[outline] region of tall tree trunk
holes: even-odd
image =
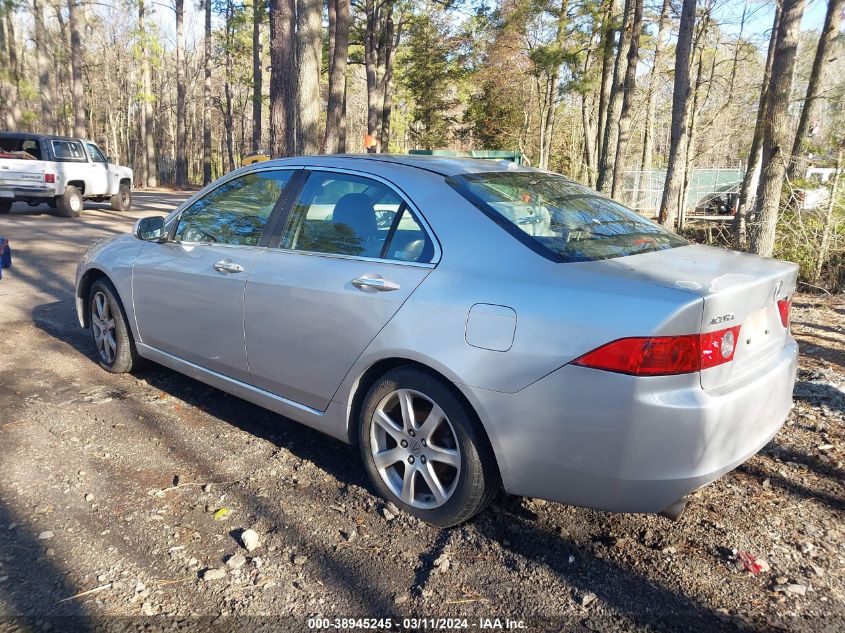
[[[634,96],[636,88],[636,73],[639,60],[639,43],[643,21],[643,0],[634,0],[631,41],[629,47],[626,72],[623,88],[623,99],[618,126],[618,134],[615,160],[613,164],[613,175],[611,189],[611,194],[614,198],[621,193],[623,175],[626,165],[626,151],[630,136],[631,120]]]
[[[44,133],[55,133],[56,129],[50,72],[50,64],[47,49],[47,35],[43,12],[42,0],[33,0],[34,30],[40,98],[41,112],[41,128]]]
[[[207,186],[212,180],[212,135],[211,124],[212,102],[212,68],[211,64],[212,46],[212,9],[211,0],[204,0],[204,72],[203,97],[203,184]]]
[[[778,34],[781,12],[781,2],[775,2],[775,11],[759,98],[756,121],[745,172],[741,184],[736,215],[732,223],[732,241],[734,246],[738,248],[744,246],[746,239],[746,223],[748,212],[751,206],[749,202],[752,195],[756,190],[759,178],[763,136],[766,117],[768,91]]]
[[[373,138],[379,138],[380,117],[383,107],[383,96],[379,95],[378,70],[378,56],[379,18],[377,0],[366,0],[365,9],[364,54],[366,82],[367,88],[367,135]],[[368,147],[367,151],[378,151],[373,147]]]
[[[320,152],[322,145],[319,128],[321,108],[320,93],[320,84],[322,53],[322,0],[298,0],[297,5],[298,78],[299,126],[297,132],[298,147],[301,154],[316,154]]]
[[[335,153],[340,151],[340,135],[341,121],[344,115],[344,107],[349,36],[349,0],[328,0],[330,9],[330,32],[331,36],[329,86],[324,153]]]
[[[395,50],[399,40],[399,29],[396,25],[391,11],[387,17],[384,38],[385,42],[384,51],[383,75],[381,82],[382,107],[381,111],[380,144],[380,151],[385,152],[389,151],[390,120],[392,112],[393,90],[393,70],[395,58]]]
[[[186,93],[184,59],[184,47],[185,43],[184,28],[184,0],[175,0],[176,28],[176,73],[177,95],[176,124],[176,161],[175,180],[177,186],[182,187],[186,184],[187,178],[185,117],[186,113]]]
[[[73,131],[74,136],[84,138],[86,134],[86,127],[85,104],[82,71],[82,49],[77,10],[78,10],[77,0],[68,0],[68,23],[70,31],[71,53],[72,99],[73,118],[74,122]]]
[[[295,37],[295,0],[270,0],[270,46],[271,68],[270,97],[270,138],[272,153],[277,157],[296,154],[297,98],[297,73]]]
[[[226,154],[228,162],[228,171],[235,170],[234,147],[234,128],[233,103],[231,87],[233,72],[233,50],[235,37],[233,19],[234,9],[233,0],[227,0],[225,10],[225,37],[226,37],[223,86],[224,92],[223,108],[224,124],[224,134],[226,146]]]
[[[605,131],[605,127],[607,116],[607,105],[609,98],[613,66],[613,56],[615,45],[616,19],[618,10],[617,6],[618,0],[606,0],[602,40],[602,60],[601,79],[599,92],[597,122],[597,131],[595,145],[597,155],[596,165],[601,161],[601,152]]]
[[[263,0],[253,0],[253,36],[252,40],[253,72],[252,123],[252,150],[256,151],[261,147],[262,133],[262,100],[263,80],[262,57],[263,49],[261,35],[261,28],[263,23],[265,6]]]
[[[802,144],[807,133],[815,102],[818,98],[818,94],[824,70],[827,64],[833,43],[839,34],[845,0],[828,0],[827,10],[823,28],[817,47],[804,101],[791,152],[788,173],[790,179],[794,178],[800,163],[799,156]]]
[[[782,190],[788,157],[786,153],[791,146],[788,106],[791,93],[801,19],[804,11],[804,0],[783,0],[782,11],[767,97],[768,102],[764,128],[760,180],[758,185],[755,212],[759,226],[752,233],[751,247],[756,254],[770,257],[773,251]]]
[[[156,150],[154,137],[153,102],[149,40],[146,33],[144,23],[145,17],[144,0],[139,0],[139,25],[142,43],[141,48],[141,65],[143,100],[141,117],[144,122],[142,138],[144,161],[146,165],[146,186],[151,187],[156,187],[158,183],[158,168],[156,158]]]
[[[147,120],[144,112],[147,99],[149,98],[148,87],[144,80],[144,72],[149,72],[146,68],[148,61],[146,52],[145,9],[144,0],[139,0],[138,7],[138,35],[140,46],[140,64],[142,68],[142,74],[139,99],[140,113],[138,118],[139,134],[139,141],[135,147],[144,145],[147,135]],[[136,182],[143,186],[147,186],[151,168],[146,151],[141,149],[135,164],[140,165],[139,174],[135,175]]]
[[[664,49],[663,45],[670,7],[670,0],[663,0],[661,11],[658,23],[652,67],[649,74],[649,82],[646,103],[645,126],[643,132],[643,144],[640,165],[640,173],[638,174],[635,195],[639,195],[644,172],[651,171],[653,156],[653,142],[657,89],[657,77]]]
[[[667,174],[658,216],[660,223],[669,228],[673,228],[680,204],[679,198],[683,181],[682,157],[685,155],[688,125],[688,107],[691,89],[690,84],[690,60],[695,23],[696,0],[683,0],[678,39],[676,44],[675,67],[675,75],[673,89],[673,101],[671,119],[671,135]]]
[[[612,187],[613,165],[615,158],[615,149],[617,145],[618,127],[621,105],[619,98],[623,88],[625,65],[632,39],[633,27],[633,7],[635,0],[625,0],[621,34],[614,65],[613,78],[610,89],[605,123],[598,168],[597,187],[601,192],[610,193]]]

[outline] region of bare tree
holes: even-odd
[[[788,157],[786,150],[791,147],[788,107],[792,87],[800,24],[804,9],[804,0],[783,0],[782,10],[767,96],[767,110],[765,118],[762,148],[761,173],[757,191],[755,210],[756,219],[759,223],[752,235],[751,245],[754,253],[770,257],[773,252],[782,190]]]
[[[367,134],[379,141],[383,140],[384,111],[392,109],[392,88],[394,56],[401,31],[395,24],[394,15],[396,0],[366,0],[364,6],[365,14],[364,55],[367,89]]]
[[[676,44],[675,71],[668,166],[659,212],[659,222],[667,227],[673,228],[680,208],[680,196],[683,184],[682,159],[685,155],[688,129],[688,108],[691,90],[690,81],[690,61],[695,23],[696,0],[683,0],[678,39]]]
[[[252,147],[254,151],[260,148],[262,137],[262,106],[263,100],[262,95],[263,83],[262,55],[263,51],[261,29],[263,23],[265,10],[264,0],[253,0],[253,32],[252,45],[253,67],[252,128]]]
[[[186,132],[185,128],[186,108],[186,95],[184,57],[185,36],[184,31],[184,0],[175,0],[176,32],[176,71],[177,97],[176,120],[176,165],[175,178],[177,186],[185,186],[187,179],[186,148]]]
[[[85,104],[82,71],[82,50],[77,11],[78,7],[77,0],[68,0],[68,24],[70,31],[72,89],[74,121],[73,134],[78,137],[86,137],[86,125]]]
[[[141,67],[143,99],[141,117],[142,122],[141,135],[143,146],[141,152],[144,157],[144,171],[146,178],[146,186],[155,187],[158,183],[158,173],[155,150],[154,132],[153,99],[151,83],[150,58],[150,49],[145,28],[145,9],[144,0],[139,0],[139,31],[141,39]]]
[[[43,14],[42,0],[33,0],[34,31],[41,109],[41,128],[48,133],[55,133],[56,129],[54,110],[52,86],[50,76],[50,64],[47,49],[47,32]]]
[[[618,9],[618,0],[604,0],[605,8],[602,31],[601,56],[602,61],[597,120],[596,140],[595,144],[597,157],[595,162],[600,162],[607,117],[607,104],[609,99],[611,79],[612,77],[615,42],[616,24]]]
[[[211,63],[212,47],[212,7],[211,0],[204,0],[204,61],[203,106],[203,184],[209,184],[212,180],[212,132],[211,123],[212,101],[212,67]]]
[[[811,115],[816,101],[819,96],[819,89],[825,68],[828,64],[832,45],[839,34],[845,0],[828,0],[828,4],[824,24],[817,47],[804,101],[792,148],[787,176],[791,179],[794,178],[800,162],[799,157],[802,143],[807,133]]]
[[[645,126],[643,130],[643,145],[639,171],[643,172],[651,169],[653,156],[653,140],[657,91],[657,77],[664,50],[665,31],[668,23],[670,0],[663,0],[661,11],[658,21],[658,25],[655,42],[655,47],[651,69],[649,73],[649,81],[646,100]]]
[[[349,0],[328,0],[329,8],[330,62],[328,99],[324,153],[334,153],[340,151],[340,134],[341,122],[344,116],[344,106],[346,91],[346,77],[349,35]]]
[[[294,41],[295,27],[295,0],[270,0],[270,46],[271,68],[270,99],[270,132],[272,153],[276,156],[292,155],[296,153],[297,98],[296,46]]]
[[[633,0],[632,32],[628,55],[626,73],[623,86],[623,100],[618,123],[618,136],[615,151],[616,156],[613,165],[611,195],[615,197],[620,192],[626,163],[626,150],[630,137],[632,110],[636,87],[636,74],[639,61],[639,42],[642,31],[643,17],[643,0]]]
[[[769,41],[767,55],[758,105],[756,121],[747,163],[740,189],[737,208],[732,225],[732,241],[735,247],[743,247],[746,237],[746,220],[750,206],[749,202],[752,197],[752,192],[756,190],[759,178],[764,127],[766,118],[768,90],[777,39],[781,13],[781,6],[779,0],[775,5],[774,19]]]
[[[320,84],[322,53],[322,0],[297,0],[297,12],[298,76],[298,116],[297,140],[298,152],[305,154],[318,154],[322,147],[320,132],[321,107],[320,94]]]
[[[613,164],[617,144],[618,128],[621,106],[619,99],[623,89],[625,65],[632,39],[633,27],[634,4],[636,0],[625,0],[621,33],[619,44],[617,49],[607,107],[606,119],[599,157],[596,188],[608,194],[612,188]]]

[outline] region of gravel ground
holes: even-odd
[[[485,618],[522,619],[531,630],[845,630],[845,481],[845,299],[796,296],[793,319],[802,354],[794,407],[786,425],[763,451],[736,471],[694,494],[686,514],[676,524],[657,516],[612,514],[503,495],[475,521],[451,530],[437,530],[384,505],[371,491],[354,449],[186,377],[154,365],[135,375],[111,376],[97,367],[90,335],[77,327],[72,302],[73,265],[85,246],[97,237],[127,228],[144,210],[164,209],[179,197],[135,196],[142,212],[121,218],[106,210],[89,211],[76,222],[33,213],[16,213],[0,221],[0,233],[10,237],[17,259],[0,284],[0,614],[0,628],[68,630],[110,624],[230,630],[287,624],[288,628],[307,629],[307,617],[466,617],[469,628],[480,628]]]

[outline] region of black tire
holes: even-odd
[[[77,187],[71,185],[66,186],[64,194],[56,197],[57,210],[59,211],[59,214],[65,217],[79,217],[83,208],[83,200],[82,195]]]
[[[131,209],[131,188],[126,184],[121,184],[117,193],[113,196],[110,199],[111,208],[116,211],[127,211]]]
[[[138,368],[142,363],[142,358],[138,356],[135,344],[127,318],[117,292],[112,283],[107,278],[100,278],[93,283],[89,293],[88,302],[88,309],[89,325],[96,350],[98,362],[102,368],[112,373],[126,373]],[[103,319],[98,318],[98,308],[95,302],[99,302],[102,298],[105,302],[103,306],[107,306],[106,323],[110,318],[113,323],[112,335],[114,348],[105,344],[101,346],[97,334],[99,323],[103,323]],[[107,347],[111,354],[104,351]]]
[[[0,215],[6,214],[10,213],[13,201],[7,200],[0,200]]]
[[[457,394],[453,386],[435,375],[410,365],[392,370],[377,380],[369,390],[362,403],[359,424],[359,443],[365,468],[374,486],[382,497],[407,512],[431,524],[441,527],[450,527],[469,520],[487,507],[499,490],[500,480],[494,455],[475,413]],[[374,414],[379,407],[387,407],[399,390],[409,390],[422,397],[411,405],[416,417],[427,417],[426,400],[438,406],[445,415],[449,437],[456,440],[460,467],[449,484],[451,493],[441,505],[428,508],[408,504],[388,486],[376,465],[373,453]],[[403,440],[408,447],[402,447],[402,451],[414,451],[416,462],[410,454],[408,458],[418,471],[424,468],[435,468],[438,461],[432,439],[428,445],[412,434]],[[416,494],[422,489],[422,499],[435,497],[424,492],[431,489],[424,474],[411,474],[415,485],[412,500],[417,503]],[[393,474],[404,481],[408,471],[404,459],[390,467]],[[385,448],[376,446],[377,451],[399,448],[398,440],[390,439],[392,445]],[[408,427],[403,431],[394,429],[403,439]],[[390,417],[394,420],[398,414],[394,412]],[[446,465],[446,477],[450,474]],[[431,457],[425,459],[427,451]],[[402,474],[398,473],[401,464]]]

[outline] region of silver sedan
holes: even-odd
[[[496,162],[382,155],[309,157],[268,161],[232,172],[198,193],[168,216],[140,219],[133,234],[102,241],[90,247],[78,266],[76,294],[80,325],[91,329],[102,368],[127,373],[147,358],[357,446],[376,491],[404,510],[436,525],[451,526],[479,513],[502,487],[508,493],[621,512],[678,512],[686,495],[746,461],[773,437],[789,413],[798,349],[789,329],[789,307],[798,272],[794,264],[691,244],[609,199],[556,174]]]

